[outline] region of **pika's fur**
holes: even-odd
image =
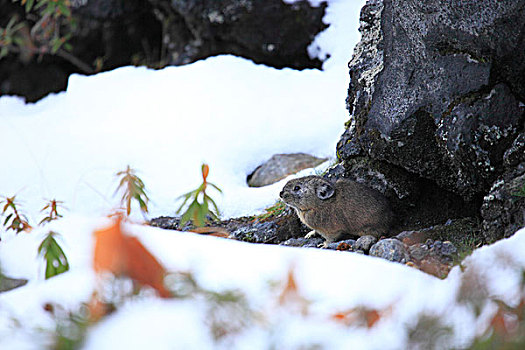
[[[301,221],[312,230],[306,237],[311,237],[316,232],[326,239],[325,244],[339,240],[347,236],[357,236],[372,235],[376,237],[388,234],[393,216],[386,198],[380,193],[361,184],[345,179],[339,179],[334,183],[319,176],[308,176],[291,180],[284,187],[280,196],[285,203],[294,208]]]

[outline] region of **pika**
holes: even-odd
[[[382,194],[359,183],[345,179],[339,179],[335,183],[318,176],[308,176],[291,180],[284,187],[280,194],[281,199],[288,205],[294,208],[301,221],[308,227],[313,230],[304,237],[308,238],[317,233],[326,239],[324,246],[331,242],[337,241],[347,236],[357,236],[372,235],[376,237],[388,234],[393,217],[388,201]]]

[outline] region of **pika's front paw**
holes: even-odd
[[[326,241],[323,243],[318,245],[318,248],[325,249],[327,249],[329,244],[329,243],[330,242]]]
[[[310,231],[307,235],[306,234],[304,238],[308,239],[313,237],[317,232],[314,230]]]

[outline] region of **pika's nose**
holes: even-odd
[[[284,190],[282,191],[281,191],[279,195],[280,197],[281,198],[282,198],[284,194]]]

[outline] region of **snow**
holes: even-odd
[[[43,305],[52,304],[66,311],[75,312],[90,300],[99,282],[92,268],[94,231],[112,223],[106,216],[119,205],[114,174],[130,164],[144,181],[151,199],[150,216],[174,215],[178,196],[198,186],[202,162],[210,164],[209,180],[222,188],[224,195],[214,194],[223,218],[256,214],[275,202],[285,181],[262,188],[247,188],[246,176],[274,153],[304,152],[334,159],[335,145],[348,118],[344,103],[348,84],[346,64],[358,39],[359,10],[365,1],[330,1],[324,21],[331,26],[316,37],[309,49],[310,55],[326,59],[322,70],[274,69],[226,54],[181,67],[172,67],[157,71],[144,68],[126,67],[88,77],[71,75],[67,92],[51,95],[37,103],[25,105],[19,97],[0,97],[0,144],[4,168],[0,173],[0,195],[16,195],[22,209],[33,223],[40,221],[45,200],[53,198],[64,201],[67,208],[62,219],[17,235],[0,228],[0,267],[9,276],[29,279],[28,285],[0,294],[0,349],[40,349],[52,345],[56,322]],[[494,302],[486,302],[478,319],[467,305],[458,301],[459,291],[467,278],[478,275],[487,288],[487,295],[515,305],[519,302],[524,265],[525,229],[512,237],[476,251],[464,261],[464,272],[457,266],[443,281],[412,268],[367,256],[342,252],[251,244],[127,223],[124,230],[138,238],[170,272],[190,272],[203,289],[220,293],[231,289],[245,296],[250,316],[235,308],[210,313],[210,301],[203,296],[165,300],[148,293],[126,301],[114,312],[89,329],[84,349],[207,348],[244,349],[293,348],[366,349],[406,349],[409,341],[408,331],[422,314],[438,316],[455,331],[442,345],[462,348],[483,331],[496,309]],[[71,270],[45,281],[43,260],[37,254],[38,246],[49,229],[61,234],[58,239],[71,265]],[[333,321],[333,315],[363,308],[378,310],[381,317],[372,328]],[[209,326],[214,316],[224,325],[242,327],[216,341]],[[297,295],[279,303],[290,270],[297,284]],[[132,221],[139,222],[143,218],[135,213]],[[298,175],[316,172],[310,169]]]

